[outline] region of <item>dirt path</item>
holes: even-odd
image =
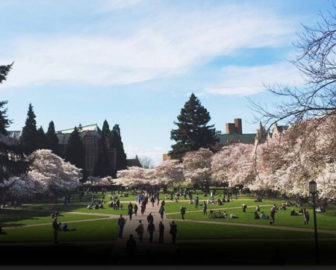
[[[205,224],[228,225],[230,226],[251,227],[269,229],[281,230],[288,231],[309,232],[314,232],[314,230],[312,229],[305,228],[289,227],[283,226],[269,225],[253,224],[239,223],[225,222],[205,221],[198,220],[184,219],[185,220],[179,219],[173,219],[176,221],[183,222],[187,222]],[[320,233],[324,233],[336,235],[336,231],[334,230],[329,230],[319,229],[318,232]]]

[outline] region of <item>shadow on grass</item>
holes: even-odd
[[[52,212],[58,211],[61,217],[63,212],[75,211],[75,210],[80,208],[87,205],[86,204],[80,205],[53,205],[38,204],[34,205],[25,205],[21,207],[14,209],[0,209],[0,215],[1,225],[9,227],[16,226],[20,226],[33,223],[35,222],[18,222],[24,220],[29,220],[31,221],[49,217]],[[51,223],[51,217],[50,220]]]

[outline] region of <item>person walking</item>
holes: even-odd
[[[165,210],[163,206],[161,206],[159,210],[159,211],[161,218],[162,220],[164,216],[164,212]]]
[[[148,216],[147,215],[147,219],[148,223],[153,223],[153,219],[154,219],[151,212],[150,212]]]
[[[133,210],[134,208],[134,213],[137,217],[138,206],[139,205],[135,204]]]
[[[204,200],[203,207],[203,214],[206,215],[207,215],[207,205],[205,201]]]
[[[199,203],[199,198],[200,197],[196,196],[195,201],[195,208],[197,208]]]
[[[162,222],[163,221],[160,221],[159,226],[159,243],[163,243],[164,241],[164,226]]]
[[[136,246],[136,242],[132,234],[130,234],[129,238],[126,243],[126,248],[130,257],[133,257],[135,253],[137,245]]]
[[[184,216],[186,212],[186,208],[182,206],[180,210],[181,215],[183,220],[184,220]]]
[[[308,225],[309,221],[309,217],[310,219],[309,214],[308,209],[307,211],[305,207],[304,212],[304,224],[307,225]]]
[[[57,218],[54,218],[54,220],[52,224],[53,231],[54,241],[53,240],[54,244],[58,244],[58,231],[60,230],[59,225],[57,221]]]
[[[130,203],[129,202],[128,209],[128,214],[131,221],[132,219],[133,209],[133,205]]]
[[[144,227],[141,220],[139,220],[139,223],[136,229],[135,230],[137,233],[139,237],[139,241],[142,242],[143,240]]]
[[[176,245],[175,244],[176,242],[177,226],[176,224],[173,220],[172,223],[170,225],[170,230],[169,234],[170,233],[172,237],[172,244]]]
[[[155,200],[153,196],[151,198],[152,207],[154,207]]]
[[[149,234],[149,240],[152,244],[153,240],[153,235],[155,230],[155,226],[154,226],[153,222],[150,222],[148,225],[147,230]]]
[[[271,225],[275,223],[275,216],[276,208],[273,206],[271,209],[270,215],[272,220],[270,222]]]
[[[122,215],[123,214],[121,214],[118,220],[119,232],[119,238],[122,238],[123,230],[125,224],[125,220]]]

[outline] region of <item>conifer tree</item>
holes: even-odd
[[[5,101],[0,101],[0,184],[4,180],[11,176],[18,175],[25,173],[27,169],[29,164],[25,161],[25,157],[23,153],[18,145],[11,145],[6,142],[7,128],[11,122],[7,116],[7,108],[4,106],[8,103]],[[5,66],[0,66],[0,84],[5,80],[7,75],[10,70],[12,65],[7,65]]]
[[[127,168],[127,161],[126,156],[121,138],[121,136],[120,129],[118,124],[115,124],[113,128],[111,134],[111,147],[115,148],[117,153],[116,154],[116,170],[122,170]]]
[[[46,149],[47,147],[47,139],[44,131],[42,126],[37,130],[36,139],[36,149]]]
[[[99,141],[99,151],[97,163],[95,164],[94,173],[95,176],[103,177],[108,176],[113,176],[114,172],[113,173],[113,168],[111,168],[111,162],[109,154],[109,145],[110,143],[108,139],[109,139],[110,133],[111,132],[109,128],[108,122],[105,120],[103,124],[101,135],[101,137]]]
[[[20,142],[23,148],[23,149],[26,154],[30,154],[31,153],[37,149],[37,136],[36,121],[35,119],[36,117],[33,111],[33,108],[31,104],[29,104],[29,108],[28,110],[27,117],[24,128],[23,128],[21,137],[20,138]]]
[[[65,159],[77,167],[80,168],[84,169],[84,148],[77,127],[75,127],[73,132],[71,133],[67,146]]]
[[[176,141],[176,144],[172,145],[172,149],[169,153],[173,159],[181,159],[186,152],[191,151],[197,150],[202,147],[205,148],[213,149],[216,144],[218,140],[215,129],[213,125],[207,125],[211,118],[209,112],[201,104],[197,97],[192,93],[189,99],[185,104],[177,118],[179,120],[173,123],[179,128],[171,131],[171,139]]]
[[[52,120],[49,124],[47,133],[46,134],[47,144],[47,148],[53,151],[53,153],[58,154],[58,138],[55,129],[54,123]]]

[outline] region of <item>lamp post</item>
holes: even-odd
[[[313,206],[314,224],[314,232],[315,244],[315,248],[316,264],[319,264],[319,259],[318,242],[317,228],[316,215],[316,201],[317,189],[317,185],[315,181],[313,180],[309,182],[309,192],[312,196]]]

